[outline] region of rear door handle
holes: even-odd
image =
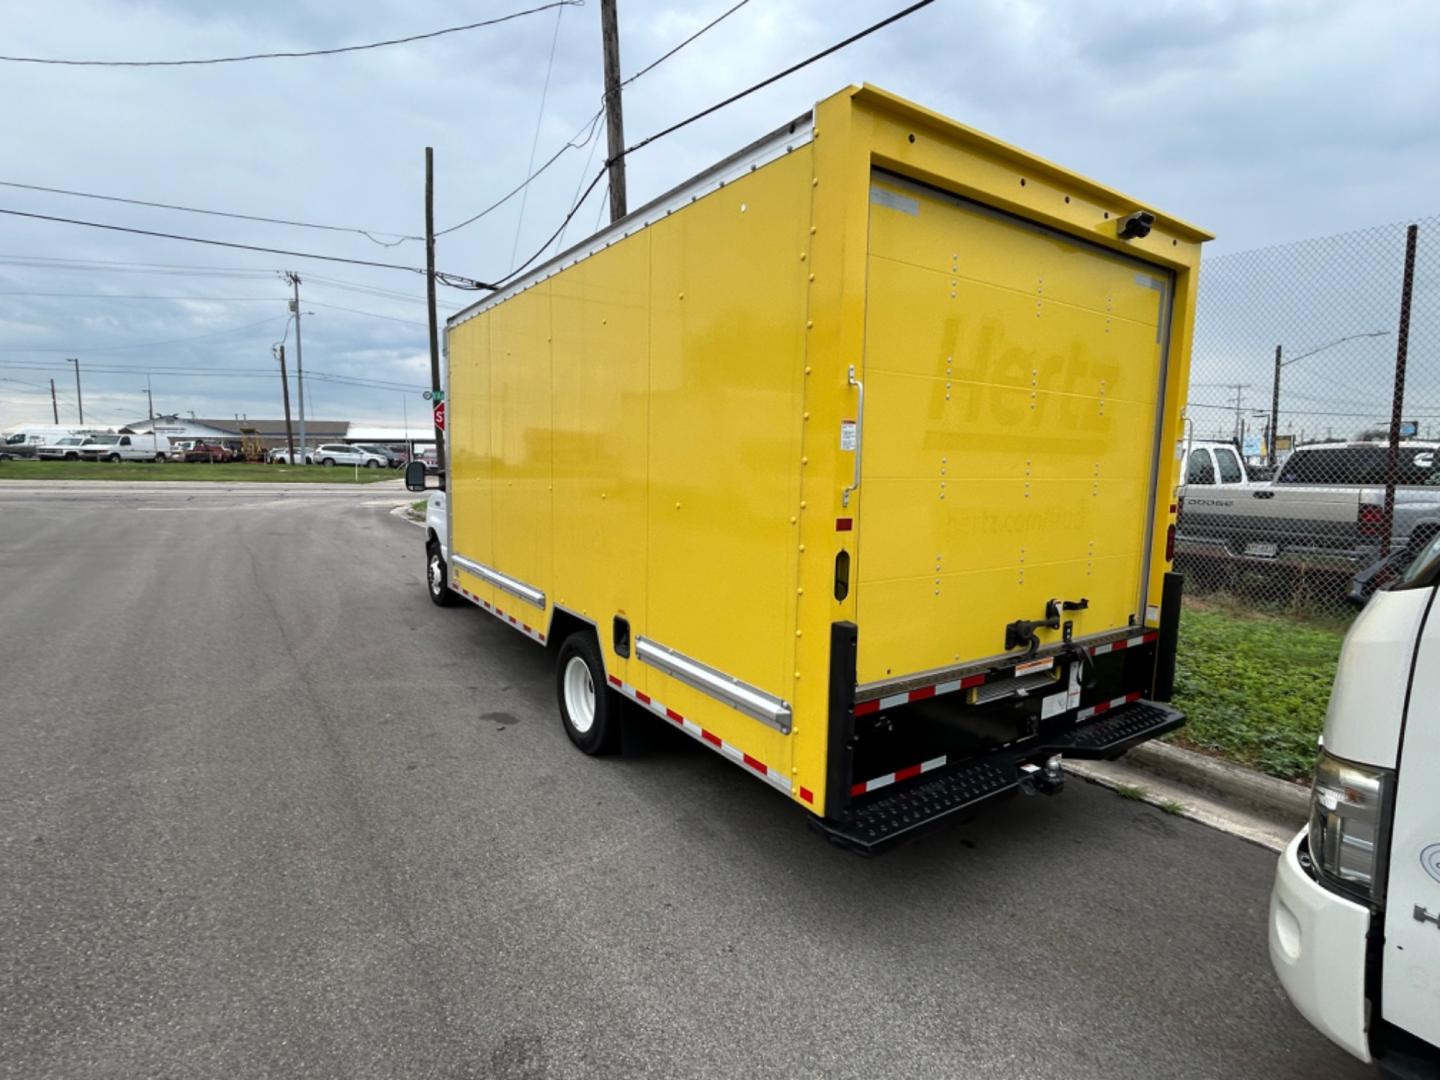
[[[1266,491],[1258,490],[1253,492],[1251,497],[1259,499],[1269,499],[1274,497],[1274,491]]]

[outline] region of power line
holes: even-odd
[[[180,301],[226,303],[243,302],[284,303],[289,299],[285,297],[243,297],[184,295],[116,294],[94,293],[90,294],[45,292],[0,292],[0,297],[15,297],[158,301]],[[325,303],[307,299],[306,304],[324,308],[423,326],[428,324],[422,322],[365,310]]]
[[[35,346],[11,347],[0,347],[0,352],[9,353],[40,352],[49,352],[58,353],[71,352],[75,353],[84,352],[88,353],[136,348],[156,347],[210,338],[273,323],[279,320],[279,315],[266,319],[229,328],[219,331],[177,339],[121,345],[73,345],[60,348]]]
[[[527,165],[527,174],[533,170],[535,155],[539,142],[551,79],[561,23],[564,9],[558,9],[542,90],[530,155]],[[516,258],[528,199],[528,184],[523,192],[512,248],[511,262]]]
[[[649,64],[625,79],[620,84],[622,88],[632,83],[670,58],[734,13],[751,1],[749,0],[741,0]]]
[[[0,180],[1,187],[161,209],[240,220],[360,235],[384,247],[394,247],[408,240],[424,240],[421,236],[323,224],[202,208],[88,192],[10,181]],[[397,237],[391,242],[380,240],[379,236]]]
[[[423,275],[426,271],[422,268],[379,262],[266,247],[123,226],[28,212],[0,207],[0,214],[39,220],[76,225],[126,233],[285,256],[383,269],[396,270]],[[484,283],[457,275],[437,273],[436,278],[453,287],[483,289],[490,287]]]
[[[886,27],[931,4],[936,0],[917,0],[917,2],[793,65],[624,149],[617,157],[626,157],[638,150],[734,103]],[[585,189],[578,202],[573,204],[557,229],[530,258],[490,285],[481,285],[482,289],[497,291],[519,275],[538,259],[565,228],[586,199],[608,172],[613,160],[608,161]]]
[[[636,151],[752,94],[826,57],[931,4],[935,0],[918,0],[918,1],[859,32],[749,87],[626,148],[620,156],[625,157]]]
[[[261,53],[201,59],[126,61],[62,59],[0,55],[0,61],[46,65],[97,67],[169,67],[225,64],[267,59],[285,59],[335,55],[376,49],[420,41],[491,26],[554,8],[566,6],[581,6],[584,0],[553,0],[536,7],[477,22],[397,38],[362,44],[303,51]]]
[[[603,105],[586,121],[582,123],[574,135],[537,169],[532,172],[514,188],[499,200],[467,219],[436,233],[437,237],[459,230],[490,214],[523,190],[547,170],[562,156],[571,149],[580,149],[591,143],[595,137],[604,113]],[[676,54],[745,5],[750,0],[741,0],[707,24],[662,55],[620,83],[622,89]],[[577,142],[583,132],[585,139]]]

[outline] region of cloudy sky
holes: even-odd
[[[627,170],[633,207],[850,82],[871,81],[1104,181],[1219,234],[1211,254],[1236,252],[1440,213],[1440,5],[1418,2],[1162,2],[945,0],[631,157]],[[0,181],[369,230],[386,243],[423,229],[423,147],[436,147],[438,226],[447,228],[486,207],[572,138],[583,143],[602,91],[598,0],[400,47],[337,56],[182,68],[85,68],[0,62]],[[76,415],[71,356],[82,363],[87,419],[116,423],[144,416],[147,377],[157,411],[278,416],[281,390],[270,347],[287,332],[285,269],[301,274],[310,414],[387,422],[420,416],[427,369],[423,278],[416,274],[258,254],[5,216],[0,218],[0,427],[50,418],[49,378],[56,378],[62,422]],[[122,60],[173,59],[323,48],[414,34],[517,10],[542,1],[256,0],[240,5],[52,0],[5,5],[0,21],[4,52],[14,56]],[[900,0],[754,0],[626,90],[626,133],[631,143],[903,7]],[[246,222],[0,186],[0,208],[420,267],[424,245],[408,239],[385,248],[357,234]],[[439,241],[439,268],[480,279],[498,277],[542,244],[603,158],[598,139],[565,153],[525,196]],[[620,0],[623,72],[632,74],[734,3]],[[565,239],[578,240],[601,220],[603,186],[578,213]],[[467,302],[467,294],[442,290],[442,316]]]

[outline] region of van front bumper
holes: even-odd
[[[1322,887],[1299,863],[1299,850],[1307,835],[1304,829],[1287,846],[1279,860],[1269,908],[1269,951],[1273,968],[1292,1003],[1311,1024],[1339,1046],[1366,1062],[1371,1061],[1367,1031],[1367,1004],[1365,994],[1366,940],[1372,918],[1368,909]]]

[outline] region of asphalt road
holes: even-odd
[[[435,609],[424,594],[419,530],[387,514],[381,491],[156,490],[120,485],[52,492],[0,484],[0,1076],[49,1077],[976,1077],[1369,1077],[1290,1008],[1267,965],[1264,922],[1274,856],[1254,846],[1073,780],[1060,798],[1016,799],[871,861],[826,846],[780,795],[683,736],[640,721],[641,750],[598,762],[571,749],[555,715],[549,654],[476,609]]]

